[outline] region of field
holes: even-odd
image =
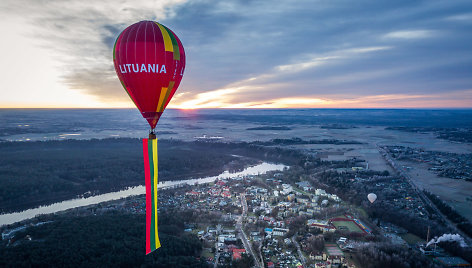
[[[400,234],[399,236],[409,244],[415,244],[421,242],[421,243],[425,242],[424,240],[417,236],[413,234],[409,233],[404,233],[406,234]]]
[[[329,256],[344,256],[344,254],[339,248],[336,244],[331,243],[327,243],[325,246],[326,252],[327,252]]]
[[[449,205],[455,209],[463,216],[472,221],[472,204],[469,200],[472,196],[472,183],[467,181],[447,178],[439,177],[427,168],[430,167],[426,164],[421,164],[404,161],[396,161],[400,164],[410,167],[409,172],[412,179],[420,189],[425,189],[438,196]]]
[[[337,229],[342,231],[344,230],[348,230],[351,232],[363,233],[365,232],[358,227],[354,222],[350,221],[332,221],[332,223]]]

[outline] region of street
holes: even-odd
[[[297,250],[299,257],[300,258],[302,263],[304,267],[308,267],[306,265],[306,259],[302,252],[299,244],[297,240],[296,242],[296,235],[294,235],[291,239],[293,243],[294,243],[297,248]]]
[[[246,218],[247,214],[247,204],[244,192],[240,195],[242,207],[242,214],[238,219],[236,224],[236,228],[238,231],[239,236],[243,243],[245,250],[251,255],[254,260],[254,263],[256,267],[263,267],[259,260],[253,252],[252,246],[251,245],[242,227],[243,227],[243,220]]]

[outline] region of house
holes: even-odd
[[[273,228],[272,230],[272,234],[275,236],[285,236],[289,231],[289,229],[285,228]]]
[[[309,219],[307,222],[307,225],[312,228],[316,228],[319,229],[324,232],[334,232],[335,230],[335,228],[329,221],[325,220],[327,221],[313,219]]]
[[[231,197],[231,193],[228,191],[223,191],[221,194],[222,197],[230,198]]]
[[[201,193],[191,190],[193,191],[186,192],[186,194],[184,195],[197,196]]]
[[[319,196],[323,196],[327,195],[326,191],[322,189],[316,189],[315,191],[315,195]]]
[[[292,192],[293,191],[293,187],[291,185],[287,184],[282,184],[282,191],[280,193],[284,195],[286,195]]]
[[[298,187],[304,190],[305,191],[309,191],[313,190],[313,188],[310,183],[306,181],[301,181],[303,182],[298,182],[296,183]]]
[[[233,260],[237,260],[241,259],[242,255],[246,253],[245,249],[233,249],[232,261]]]
[[[322,261],[323,259],[323,254],[322,256],[320,252],[316,253],[315,252],[311,252],[309,256],[309,257],[311,260]]]
[[[223,186],[227,183],[221,180],[218,180],[215,184],[219,186]]]
[[[301,216],[306,216],[311,217],[313,216],[313,212],[303,211],[299,211],[298,215],[299,214]]]
[[[297,199],[297,203],[308,204],[310,201],[308,198],[298,197]]]

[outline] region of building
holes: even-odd
[[[297,199],[297,203],[308,204],[310,201],[308,198],[298,197]]]
[[[347,242],[347,238],[343,237],[340,237],[338,241],[338,244],[345,244]]]
[[[315,195],[319,196],[323,196],[327,195],[326,191],[322,189],[316,189],[315,191]]]
[[[246,253],[245,249],[233,249],[232,261],[233,260],[237,260],[241,259],[242,255]]]
[[[319,229],[324,232],[333,232],[335,231],[335,227],[328,221],[327,220],[323,221],[323,220],[310,219],[307,221],[307,225],[311,228],[315,228]]]
[[[272,231],[273,236],[285,236],[289,231],[289,229],[285,228],[273,228]]]
[[[293,191],[293,187],[291,185],[287,184],[282,184],[282,191],[280,192],[282,195],[286,195],[292,192]]]
[[[304,190],[305,191],[309,191],[313,190],[313,188],[310,183],[306,181],[301,181],[303,182],[298,182],[296,183],[298,187]]]

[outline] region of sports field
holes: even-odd
[[[326,251],[327,252],[329,256],[344,256],[343,252],[340,249],[336,244],[332,243],[328,243],[324,245],[326,246],[325,247]]]
[[[337,229],[341,231],[347,231],[360,233],[364,233],[363,230],[360,229],[358,225],[351,221],[332,221],[332,223],[336,228]]]

